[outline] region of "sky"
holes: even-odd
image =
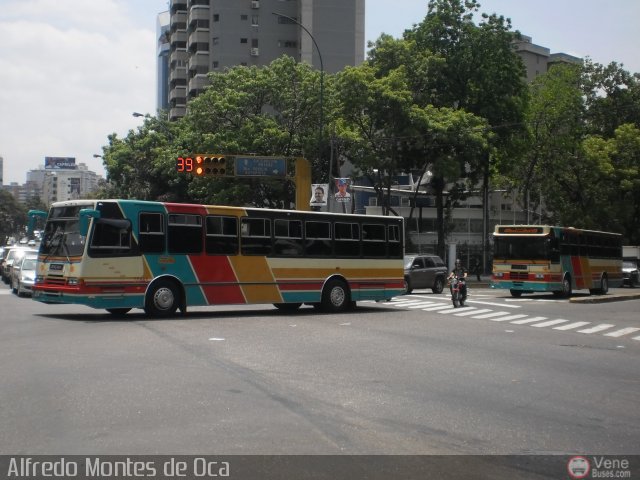
[[[0,0],[0,157],[4,158],[3,183],[25,183],[27,172],[44,164],[44,157],[74,157],[100,175],[105,175],[101,158],[94,158],[108,143],[108,135],[115,133],[121,137],[142,124],[143,119],[131,116],[133,112],[156,114],[156,14],[169,8],[167,0]],[[552,53],[566,53],[604,64],[616,61],[632,72],[640,72],[640,34],[637,25],[640,14],[640,1],[636,0],[506,0],[479,0],[482,12],[499,14],[511,19],[513,28],[532,38],[533,43],[550,48]],[[366,0],[365,35],[367,41],[374,41],[384,32],[398,38],[407,29],[425,18],[428,0]]]

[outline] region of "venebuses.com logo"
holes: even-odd
[[[598,478],[605,478],[628,479],[632,478],[629,458],[608,458],[604,456],[593,456],[589,458],[582,456],[572,456],[567,463],[567,470],[571,479]]]

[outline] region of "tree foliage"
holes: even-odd
[[[187,116],[175,122],[168,122],[162,113],[145,117],[143,125],[121,138],[112,133],[103,155],[109,182],[102,196],[272,207],[293,206],[294,184],[269,179],[195,178],[175,172],[175,158],[200,153],[245,154],[304,157],[312,161],[313,181],[320,182],[339,173],[339,161],[348,159],[355,168],[354,176],[366,177],[375,188],[385,213],[395,213],[389,201],[395,175],[406,173],[418,174],[435,198],[438,212],[438,252],[443,255],[446,235],[444,212],[471,190],[506,185],[532,201],[524,209],[533,210],[542,202],[549,214],[545,221],[624,232],[626,241],[640,243],[637,227],[640,220],[639,152],[640,104],[640,75],[627,72],[616,62],[603,66],[587,60],[582,65],[559,65],[526,86],[524,65],[511,44],[520,34],[512,31],[511,22],[498,14],[478,16],[479,5],[476,0],[430,0],[425,18],[396,39],[384,34],[373,43],[364,64],[348,68],[335,75],[325,75],[285,56],[264,67],[234,67],[222,73],[209,73],[210,84],[204,93],[189,102]]]

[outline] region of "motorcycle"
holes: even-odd
[[[450,279],[450,287],[451,297],[454,308],[463,307],[465,301],[467,297],[467,291],[465,278],[455,276]]]

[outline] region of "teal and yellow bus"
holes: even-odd
[[[171,316],[179,309],[184,312],[191,306],[254,304],[273,304],[282,310],[295,310],[305,303],[332,312],[347,310],[360,300],[386,300],[404,293],[403,257],[404,249],[404,225],[402,217],[389,217],[142,201],[115,200],[77,200],[54,203],[48,212],[31,211],[30,216],[47,218],[39,252],[33,298],[38,301],[57,304],[80,304],[122,315],[135,308],[143,309],[149,316]]]
[[[606,294],[610,287],[622,286],[622,235],[615,233],[577,229],[578,228],[536,225],[497,225],[493,234],[494,246],[492,278],[491,288],[509,289],[512,296],[519,297],[524,293],[543,292],[552,292],[558,296],[569,297],[574,290],[588,289],[590,293]]]

